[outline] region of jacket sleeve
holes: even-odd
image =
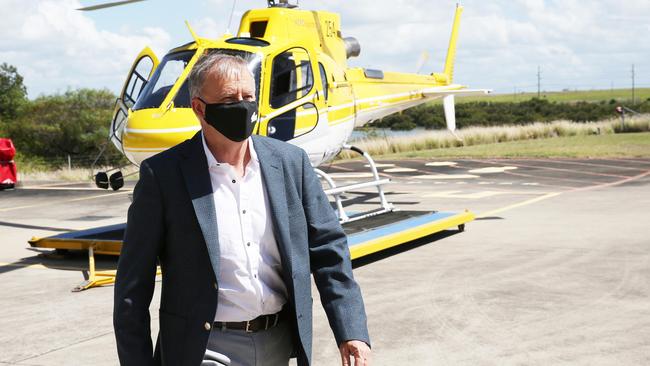
[[[303,152],[302,161],[303,171],[302,202],[308,226],[308,234],[311,270],[320,295],[321,301],[338,345],[347,340],[362,340],[370,346],[365,309],[360,289],[353,277],[349,248],[347,242],[347,238],[322,188],[321,184],[310,163],[307,154]]]
[[[119,260],[114,292],[114,305],[113,320],[118,353],[121,365],[154,365],[151,336],[149,307],[154,290],[157,260],[163,238],[163,215],[160,191],[153,172],[145,160],[140,167],[140,178],[134,190],[132,203],[128,211],[128,221]]]

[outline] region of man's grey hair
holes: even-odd
[[[232,55],[216,51],[212,51],[202,55],[191,70],[188,76],[188,82],[190,98],[200,97],[205,80],[208,74],[212,72],[216,73],[219,80],[223,80],[231,78],[240,78],[243,72],[247,72],[253,77],[252,73],[248,67],[248,61],[240,56]]]

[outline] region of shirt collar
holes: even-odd
[[[217,160],[209,149],[206,142],[203,132],[201,132],[201,138],[208,165],[208,169],[217,166],[217,167],[222,164]],[[250,136],[248,139],[248,147],[252,162],[259,163],[259,159],[254,147],[253,141]]]

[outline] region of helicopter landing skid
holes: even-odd
[[[317,175],[325,180],[330,187],[323,191],[328,195],[333,196],[339,221],[343,224],[381,214],[391,212],[395,209],[392,204],[387,201],[382,186],[390,183],[390,179],[386,178],[380,179],[375,162],[369,154],[357,147],[350,145],[343,145],[343,149],[353,151],[359,154],[366,159],[373,175],[373,180],[369,181],[342,186],[337,186],[331,176],[318,168],[314,168]],[[380,201],[380,207],[372,210],[359,213],[351,214],[346,213],[343,204],[341,194],[354,190],[369,187],[376,187]]]

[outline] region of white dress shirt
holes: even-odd
[[[244,321],[251,320],[261,315],[277,313],[287,301],[287,290],[282,277],[282,265],[279,251],[273,232],[269,203],[266,190],[263,184],[259,162],[252,140],[248,138],[248,147],[251,159],[245,168],[244,177],[240,179],[231,164],[218,162],[208,148],[204,137],[202,136],[203,146],[207,159],[216,211],[220,256],[220,265],[218,299],[218,306],[214,321]]]

